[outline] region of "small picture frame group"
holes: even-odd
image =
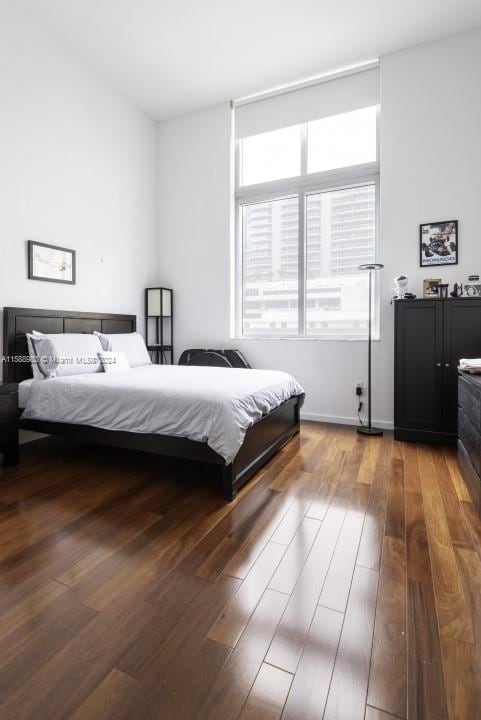
[[[459,252],[458,243],[458,220],[446,221],[429,223],[420,225],[420,267],[454,265],[458,264],[458,256]]]
[[[473,283],[466,283],[464,286],[464,294],[468,297],[481,298],[481,285],[478,281]]]
[[[439,286],[442,282],[442,278],[428,278],[423,280],[423,298],[439,298]]]

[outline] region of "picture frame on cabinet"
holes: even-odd
[[[481,297],[481,285],[478,281],[473,283],[465,283],[464,288],[464,293],[466,297]]]
[[[439,298],[439,286],[442,282],[441,278],[429,278],[423,280],[423,297],[426,298],[435,299]]]

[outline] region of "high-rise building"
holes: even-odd
[[[358,265],[373,260],[375,247],[375,187],[370,184],[351,188],[315,193],[307,196],[305,212],[306,294],[305,324],[306,334],[326,333],[339,327],[338,322],[363,331],[367,317],[366,310],[365,275],[359,274]],[[243,252],[244,291],[243,304],[244,331],[253,334],[296,334],[298,327],[298,289],[299,217],[298,198],[294,196],[271,201],[245,205],[243,209]]]

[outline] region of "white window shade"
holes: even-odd
[[[295,90],[285,92],[238,105],[235,111],[235,135],[237,139],[295,125],[380,104],[380,78],[379,67],[366,70],[358,71],[351,74],[324,81]]]

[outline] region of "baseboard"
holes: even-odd
[[[357,416],[353,417],[341,416],[331,416],[318,413],[301,412],[301,420],[348,425],[359,425],[359,420]],[[373,426],[388,430],[393,430],[393,422],[383,420],[373,419],[372,422]],[[365,417],[362,422],[366,423]]]

